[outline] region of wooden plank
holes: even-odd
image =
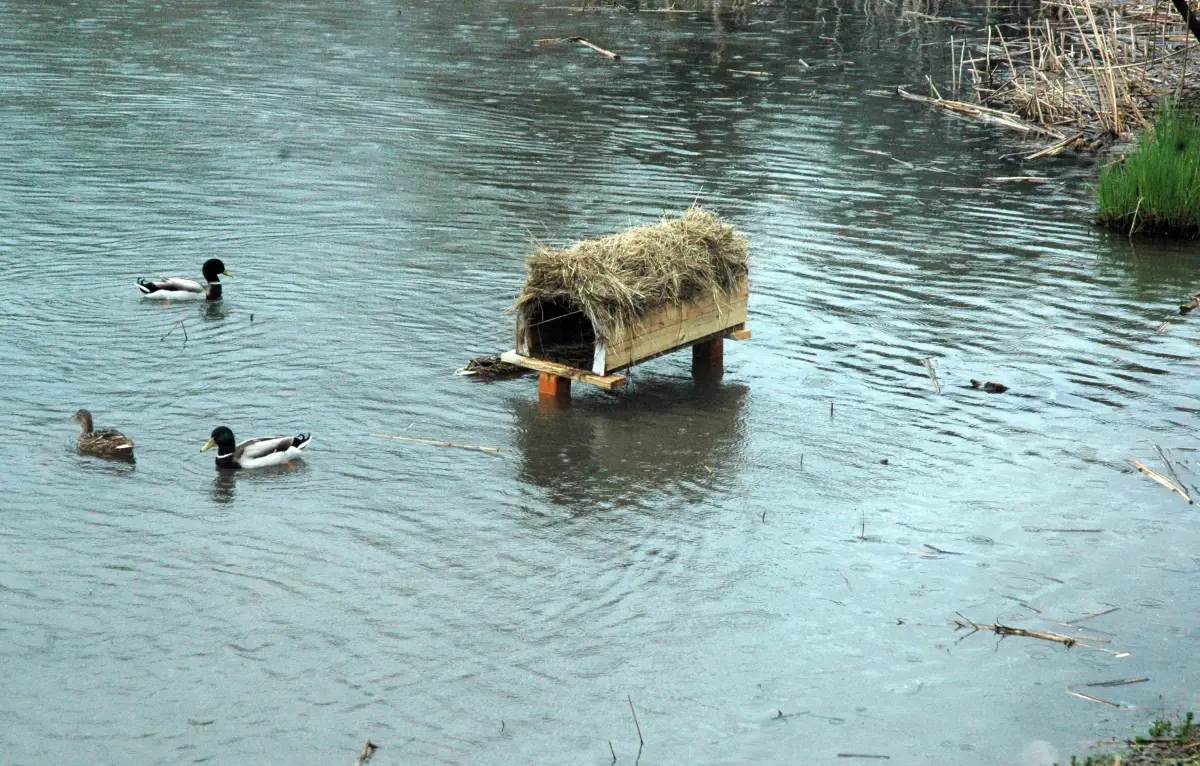
[[[677,325],[681,320],[686,321],[697,316],[709,313],[713,310],[747,303],[749,295],[749,286],[747,281],[742,281],[729,294],[705,295],[681,306],[667,306],[651,312],[640,318],[633,329],[636,334],[645,335],[671,325]],[[613,338],[611,344],[616,345],[619,339]]]
[[[651,323],[659,328],[646,333],[641,322],[628,335],[609,341],[604,350],[605,373],[609,373],[672,348],[682,346],[699,339],[745,323],[747,319],[747,303],[745,299],[719,302],[711,300],[676,307],[668,307],[650,316]]]
[[[513,351],[501,353],[501,360],[513,364],[535,370],[587,383],[608,390],[624,387],[627,381],[624,376],[616,375],[596,375],[589,371],[531,357],[520,355]]]

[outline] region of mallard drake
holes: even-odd
[[[203,297],[211,301],[220,300],[222,296],[222,286],[219,280],[219,275],[231,276],[220,259],[214,258],[206,261],[202,267],[202,272],[207,284],[202,286],[198,281],[181,278],[169,278],[156,280],[138,279],[137,286],[144,297],[159,299],[183,299]]]
[[[232,430],[225,426],[219,426],[211,432],[209,441],[200,449],[203,452],[217,446],[216,468],[225,469],[248,469],[283,464],[302,456],[302,450],[311,442],[311,434],[302,433],[295,436],[275,437],[257,437],[237,444]]]
[[[93,426],[93,416],[87,409],[80,409],[72,419],[81,424],[81,432],[78,438],[78,447],[81,451],[95,456],[133,461],[134,457],[133,450],[136,442],[117,431],[109,429],[96,431]]]

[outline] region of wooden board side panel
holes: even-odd
[[[748,291],[744,282],[741,288],[733,297],[722,296],[718,299],[708,297],[680,306],[669,306],[647,315],[628,332],[606,342],[602,369],[605,374],[623,368],[640,360],[719,332],[727,328],[744,325],[747,320]],[[601,360],[597,354],[595,372],[601,372]]]

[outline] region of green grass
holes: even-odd
[[[1160,109],[1153,127],[1139,136],[1137,149],[1123,160],[1102,169],[1096,191],[1098,223],[1129,234],[1138,233],[1194,238],[1200,235],[1200,127],[1196,112],[1167,106]]]
[[[1155,720],[1149,728],[1146,736],[1139,736],[1129,742],[1126,750],[1119,754],[1108,753],[1091,755],[1081,759],[1077,756],[1071,756],[1070,766],[1200,766],[1200,726],[1195,721],[1193,713],[1188,712],[1181,724],[1164,719]]]

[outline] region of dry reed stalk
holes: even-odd
[[[986,77],[976,76],[975,90],[979,102],[1002,110],[1045,129],[1065,133],[1085,132],[1081,140],[1069,142],[1072,148],[1098,149],[1148,125],[1148,111],[1184,81],[1182,77],[1200,75],[1200,63],[1189,53],[1191,39],[1180,15],[1169,10],[1160,13],[1160,5],[1178,0],[1157,0],[1149,7],[1132,0],[1042,0],[1041,19],[987,26],[986,35],[970,45],[978,52],[969,59],[984,61]],[[962,85],[961,64],[967,53],[952,49],[953,81]],[[956,34],[954,46],[967,45]]]

